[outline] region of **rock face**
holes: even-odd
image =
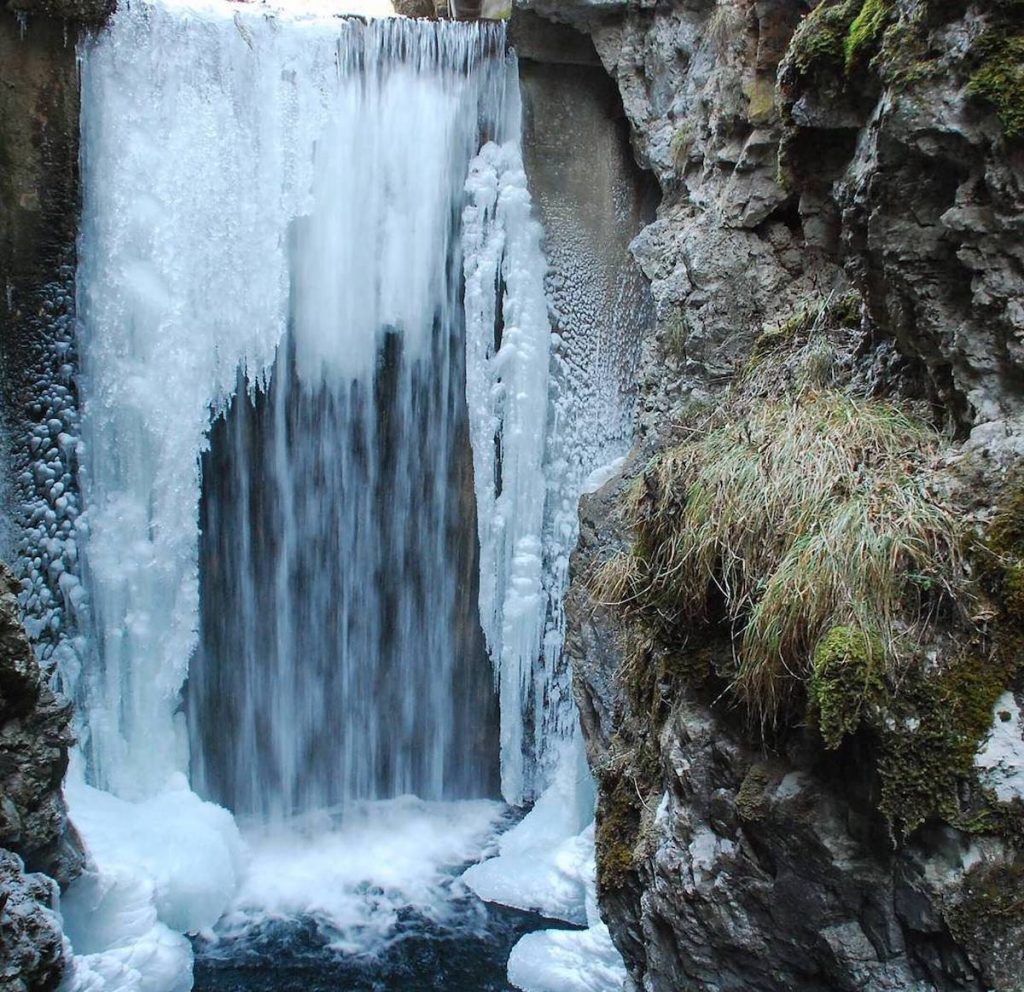
[[[81,24],[97,25],[109,12],[110,4],[87,1],[44,3],[22,0],[0,11],[0,284],[0,346],[3,352],[4,407],[37,419],[46,417],[46,404],[33,408],[40,375],[50,370],[39,365],[57,315],[70,327],[71,279],[78,216],[78,75],[74,46]],[[56,695],[41,672],[23,628],[17,583],[5,568],[0,568],[0,991],[21,992],[56,989],[64,972],[66,949],[56,908],[58,887],[71,881],[81,870],[84,855],[67,820],[61,789],[71,743],[70,704]]]
[[[55,989],[64,970],[65,951],[56,907],[58,884],[65,885],[80,873],[84,859],[77,837],[68,823],[61,788],[72,742],[70,702],[58,698],[45,682],[21,624],[16,583],[7,568],[0,566],[0,755],[0,988],[6,992]]]
[[[701,653],[727,659],[734,649],[729,634],[682,629],[675,655],[660,660],[651,703],[635,701],[625,610],[591,593],[595,569],[635,540],[621,516],[628,486],[748,365],[757,341],[781,334],[804,303],[854,291],[864,301],[856,345],[842,358],[862,392],[915,402],[957,438],[947,452],[948,486],[964,495],[981,532],[1022,444],[1021,324],[1024,161],[1021,154],[1019,61],[1005,63],[1020,44],[1020,7],[1011,2],[676,0],[668,3],[523,0],[530,12],[588,34],[621,95],[639,164],[652,171],[663,192],[657,218],[633,241],[633,254],[650,281],[659,319],[641,361],[639,442],[621,477],[582,502],[580,539],[567,606],[567,644],[590,762],[599,780],[598,865],[601,907],[638,990],[1024,990],[1024,912],[998,893],[1024,881],[1020,831],[932,818],[905,839],[895,838],[878,812],[871,756],[859,743],[828,753],[813,730],[796,727],[776,746],[765,746],[727,695],[703,693],[663,673]],[[1009,677],[1002,720],[1016,734],[1021,685]],[[1019,796],[1005,795],[1010,819],[1024,814]],[[1019,769],[1004,767],[999,782],[1015,778]]]

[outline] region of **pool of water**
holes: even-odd
[[[456,900],[455,923],[440,924],[411,913],[401,914],[393,936],[371,952],[353,953],[333,946],[331,934],[313,917],[269,921],[231,940],[195,940],[195,992],[442,992],[507,992],[514,988],[506,980],[506,963],[512,947],[522,935],[533,930],[568,926],[531,913],[485,904],[470,895]]]

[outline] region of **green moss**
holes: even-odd
[[[639,837],[641,821],[641,806],[638,789],[632,777],[622,768],[603,770],[599,775],[600,788],[595,827],[595,848],[598,885],[603,892],[621,889],[635,870],[634,851]]]
[[[835,4],[826,0],[809,13],[801,23],[791,42],[790,57],[800,74],[806,76],[821,68],[842,67],[844,60],[844,41],[851,25],[859,10],[861,0],[843,0]]]
[[[972,75],[967,88],[968,93],[986,101],[994,107],[1007,137],[1016,138],[1024,136],[1024,33],[1009,34],[994,30],[985,34],[976,44],[974,52],[980,60],[980,65]]]
[[[819,71],[839,75],[840,70],[848,74],[878,42],[890,12],[891,0],[841,0],[832,4],[825,0],[804,19],[794,36],[790,49],[790,58],[801,76],[807,76]]]
[[[959,786],[972,775],[974,758],[990,727],[994,704],[1012,678],[1006,666],[993,657],[964,656],[939,673],[908,672],[898,692],[891,700],[879,727],[881,746],[879,769],[881,781],[880,807],[898,835],[907,835],[927,820],[936,817],[955,825],[963,819]]]
[[[844,738],[858,730],[867,710],[878,706],[884,701],[886,690],[884,675],[885,665],[885,649],[879,636],[854,627],[840,626],[831,629],[819,643],[814,654],[809,690],[809,699],[826,747],[836,749]]]
[[[995,956],[997,973],[991,976],[996,987],[1008,989],[1017,985],[1003,985],[999,957],[1009,968],[1004,978],[1011,979],[1009,969],[1015,970],[1024,954],[1021,943],[1024,932],[1024,862],[1012,863],[982,862],[969,871],[962,882],[956,899],[945,908],[943,915],[952,935],[971,952],[990,962]]]
[[[767,768],[759,763],[751,766],[744,779],[736,796],[735,805],[738,816],[745,822],[755,822],[764,818],[768,808],[767,791],[771,781],[770,775]]]
[[[880,37],[889,13],[889,3],[885,0],[865,0],[860,11],[851,24],[844,42],[845,69],[848,73],[861,60],[865,52],[874,47]]]

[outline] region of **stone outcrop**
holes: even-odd
[[[852,345],[839,357],[852,389],[910,404],[950,432],[943,479],[983,535],[1021,447],[1021,327],[1024,164],[1019,136],[1019,61],[1005,65],[1020,42],[1020,7],[1012,2],[885,0],[679,0],[659,4],[616,0],[523,0],[523,9],[589,36],[620,92],[638,162],[654,174],[663,194],[657,217],[633,242],[633,253],[651,284],[658,320],[641,362],[639,440],[620,477],[582,503],[581,537],[567,607],[567,644],[589,757],[599,782],[598,865],[601,907],[637,989],[886,990],[1019,990],[1024,988],[1024,912],[1002,893],[1024,882],[1020,798],[1000,808],[1012,824],[932,818],[904,839],[879,814],[874,758],[863,739],[829,752],[813,727],[798,727],[765,744],[720,681],[711,693],[687,681],[694,657],[728,668],[734,648],[728,630],[681,629],[677,643],[648,650],[645,695],[638,701],[631,629],[621,604],[602,605],[591,591],[595,570],[636,538],[622,518],[626,491],[656,453],[677,442],[748,365],[755,349],[784,338],[801,306],[853,293],[863,304]],[[1012,663],[1003,699],[1022,701]]]
[[[97,26],[112,8],[108,2],[15,0],[0,11],[0,286],[0,346],[3,352],[3,405],[37,421],[46,417],[46,404],[37,404],[38,381],[53,360],[46,346],[56,317],[68,323],[73,292],[71,278],[78,221],[78,136],[79,80],[74,45],[83,25]],[[5,568],[0,573],[0,991],[21,992],[56,989],[64,972],[67,951],[56,909],[58,888],[75,878],[84,864],[80,846],[67,822],[61,787],[72,741],[70,704],[54,692],[38,665],[23,628],[16,581]]]
[[[64,969],[66,951],[56,910],[58,886],[67,884],[81,872],[84,859],[78,839],[69,824],[61,789],[68,762],[68,750],[72,743],[70,702],[56,696],[43,677],[21,624],[21,613],[16,596],[18,586],[7,569],[0,565],[0,745],[0,990],[6,992],[56,989]]]
[[[72,742],[70,702],[56,696],[43,677],[21,624],[16,583],[7,568],[0,566],[0,807],[0,988],[4,992],[55,989],[64,970],[65,950],[56,908],[58,885],[66,885],[80,873],[84,859],[78,839],[69,824],[61,789]]]

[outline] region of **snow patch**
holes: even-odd
[[[244,856],[242,840],[229,812],[192,794],[182,775],[172,776],[164,790],[146,801],[132,803],[86,785],[75,769],[65,788],[72,822],[81,836],[90,860],[86,873],[69,887],[62,900],[63,922],[75,954],[66,986],[71,992],[183,992],[191,988],[192,948],[182,935],[211,927],[229,905],[240,880]]]
[[[1012,692],[1007,691],[1000,696],[993,709],[993,724],[988,736],[976,756],[975,763],[983,783],[991,787],[1000,801],[1007,802],[1017,799],[1024,800],[1024,727],[1021,710]]]

